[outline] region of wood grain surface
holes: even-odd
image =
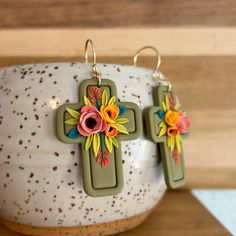
[[[105,0],[54,0],[0,0],[0,14],[1,16],[0,27],[5,28],[38,27],[81,27],[85,28],[92,27],[138,27],[143,26],[147,27],[180,26],[184,25],[191,26],[201,25],[208,26],[236,26],[236,4],[235,0],[197,0],[167,0],[121,0],[117,1]]]
[[[130,231],[119,234],[117,235],[122,236],[141,236],[145,235],[152,236],[163,236],[167,235],[170,236],[196,236],[202,235],[207,236],[221,236],[230,235],[230,234],[188,191],[169,191],[164,197],[145,222],[136,228]],[[9,236],[21,236],[21,234],[15,233],[0,225],[0,235]]]
[[[146,45],[152,45],[159,49],[161,55],[176,56],[223,56],[227,55],[236,56],[236,28],[224,28],[216,27],[210,28],[200,27],[198,28],[174,27],[152,29],[154,28],[145,28],[125,29],[119,28],[95,29],[70,29],[64,28],[58,29],[54,28],[42,29],[0,29],[0,56],[18,56],[22,57],[37,56],[35,57],[56,56],[70,57],[72,56],[83,55],[85,41],[90,37],[94,42],[96,50],[98,56],[109,56],[113,57],[122,56],[132,56],[140,48]],[[152,51],[146,51],[145,55],[153,55]]]
[[[162,61],[161,70],[169,79],[172,83],[185,109],[191,117],[192,126],[191,135],[184,143],[187,169],[187,181],[186,188],[197,188],[236,187],[236,160],[235,156],[236,138],[235,134],[236,132],[236,81],[235,77],[236,73],[236,57],[163,57]],[[7,66],[17,64],[44,62],[67,61],[81,61],[85,60],[81,58],[18,58],[0,58],[0,66]],[[98,62],[125,64],[132,64],[131,57],[99,57]],[[154,58],[150,57],[140,57],[139,65],[152,68],[154,64]]]

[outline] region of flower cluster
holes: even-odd
[[[190,125],[190,121],[188,116],[186,116],[185,112],[179,110],[178,106],[176,105],[174,96],[172,94],[169,96],[165,94],[164,98],[164,102],[160,105],[162,105],[162,109],[160,109],[157,113],[160,118],[163,121],[159,123],[159,128],[160,128],[158,136],[160,137],[165,135],[167,138],[167,145],[171,152],[176,164],[178,164],[180,160],[182,138],[182,134],[183,135],[189,132]]]
[[[73,119],[66,120],[65,124],[74,126],[67,135],[71,138],[76,139],[83,135],[86,139],[85,144],[85,149],[88,150],[92,146],[94,154],[97,158],[97,162],[103,167],[110,163],[109,157],[109,153],[111,153],[114,147],[118,148],[118,143],[116,139],[117,133],[129,134],[124,124],[130,121],[126,118],[121,116],[126,112],[126,108],[123,105],[116,105],[116,97],[114,96],[109,99],[106,89],[103,89],[102,94],[99,88],[95,87],[89,87],[89,98],[84,95],[84,105],[79,111],[69,108],[66,109],[67,111]]]

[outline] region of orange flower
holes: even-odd
[[[167,130],[167,135],[170,136],[176,136],[180,133],[179,132],[177,127],[168,127]]]
[[[119,113],[119,109],[116,105],[110,104],[106,105],[108,106],[101,106],[100,111],[102,116],[107,122],[108,123],[113,124],[115,123],[115,119],[118,117]]]
[[[106,136],[113,137],[115,137],[116,136],[118,132],[116,127],[114,127],[116,126],[112,124],[108,124],[106,129],[105,132]]]
[[[165,115],[165,122],[170,126],[175,126],[179,121],[179,114],[177,112],[173,111],[167,111]]]

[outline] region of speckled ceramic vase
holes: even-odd
[[[121,142],[124,176],[124,190],[116,196],[98,197],[94,198],[87,195],[83,190],[80,149],[78,145],[62,143],[56,136],[55,123],[56,110],[61,104],[74,102],[78,102],[78,89],[80,82],[91,77],[91,65],[76,63],[54,63],[52,64],[42,64],[22,65],[0,69],[0,209],[1,221],[13,230],[30,235],[107,235],[130,229],[142,222],[147,216],[151,209],[158,203],[166,188],[164,181],[162,165],[158,160],[156,145],[146,139],[144,134],[136,140]],[[152,71],[148,69],[129,66],[98,64],[102,77],[114,81],[117,87],[118,98],[122,101],[135,102],[142,110],[153,105],[152,89],[155,85],[152,76]]]

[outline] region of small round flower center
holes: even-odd
[[[174,130],[171,130],[169,131],[171,135],[172,134],[176,131]]]
[[[113,129],[114,128],[110,126],[109,128],[109,132],[111,132]]]
[[[88,118],[85,122],[86,126],[91,129],[93,129],[96,125],[97,123],[95,119],[93,118]]]
[[[111,116],[111,111],[108,111],[107,113],[110,118]]]

